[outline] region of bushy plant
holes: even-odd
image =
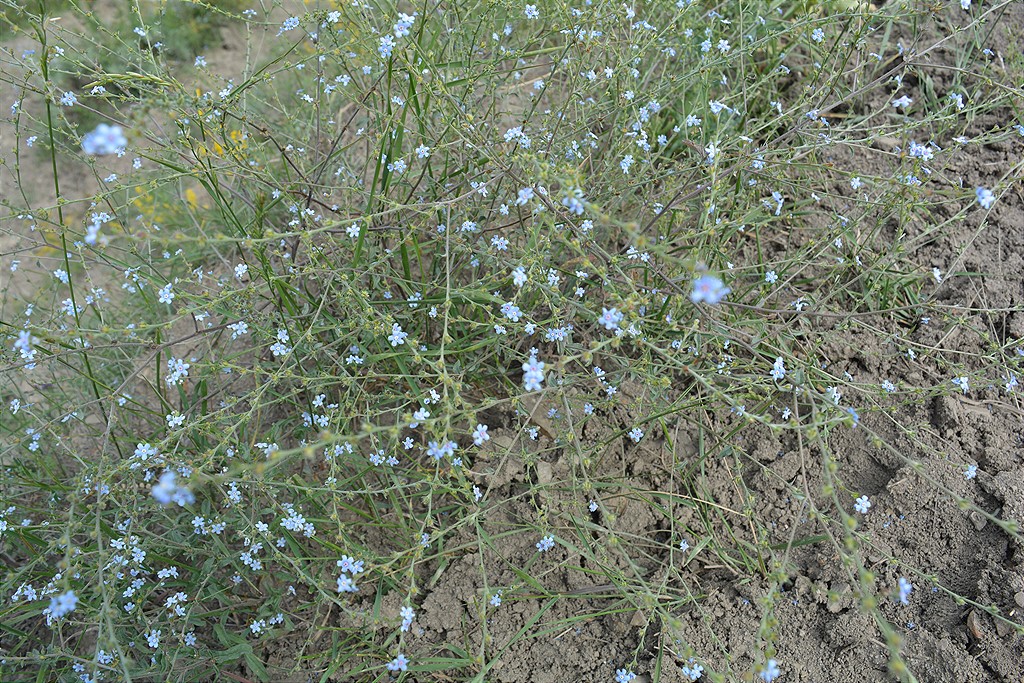
[[[950,283],[980,278],[957,252],[936,263],[932,245],[953,226],[971,225],[979,236],[1020,178],[1021,162],[966,179],[957,161],[981,146],[1022,144],[1021,65],[985,54],[988,27],[1013,3],[952,10],[899,4],[679,2],[361,4],[261,6],[198,5],[202,14],[137,11],[135,33],[96,33],[86,7],[72,2],[59,21],[43,6],[2,66],[13,153],[5,168],[3,239],[0,536],[7,571],[0,585],[2,680],[279,680],[283,670],[322,680],[497,680],[508,651],[611,615],[632,615],[637,636],[584,674],[626,681],[642,670],[656,680],[776,680],[795,664],[778,653],[776,609],[790,580],[794,550],[815,545],[841,568],[888,651],[890,669],[901,681],[915,678],[901,652],[899,606],[927,587],[1011,623],[1006,607],[975,602],[860,528],[873,500],[846,483],[842,448],[873,448],[1020,544],[1018,523],[981,506],[920,461],[938,454],[919,428],[892,415],[953,394],[1014,406],[1022,346],[992,321],[1020,307],[952,298]],[[685,640],[683,620],[702,600],[688,577],[702,565],[760,582],[760,629],[743,655],[695,650]],[[474,569],[446,642],[424,639],[416,617],[440,578]],[[214,12],[246,38],[234,59],[200,53],[187,34]],[[518,601],[537,612],[508,638],[496,639],[490,623]],[[961,28],[922,44],[908,31],[954,10]],[[98,147],[82,140],[96,122],[120,126],[127,140]],[[754,476],[785,493],[786,510],[773,510],[755,495]],[[761,445],[796,453],[797,468],[785,471]],[[953,61],[943,85],[929,84],[929,65]],[[977,462],[948,459],[947,470],[973,478]],[[941,342],[948,334],[971,340],[972,353]],[[268,671],[274,646],[294,654]],[[716,490],[733,488],[736,510]]]

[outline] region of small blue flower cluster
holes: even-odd
[[[121,126],[100,123],[95,129],[84,136],[81,143],[82,149],[86,154],[100,156],[117,154],[122,156],[127,145],[127,139]]]

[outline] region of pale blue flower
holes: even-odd
[[[602,313],[597,322],[602,325],[606,330],[613,331],[618,329],[619,324],[623,319],[624,315],[615,308],[602,308]]]
[[[760,678],[766,683],[771,683],[781,676],[781,671],[775,659],[769,659],[759,674]]]
[[[99,156],[122,153],[127,145],[127,140],[121,126],[101,123],[93,130],[82,137],[82,149],[87,154]]]
[[[408,660],[404,654],[398,654],[394,659],[389,662],[386,666],[389,671],[407,671],[408,667]]]
[[[983,208],[987,210],[991,208],[995,201],[995,197],[991,190],[983,187],[977,187],[976,192],[976,197],[978,202]]]
[[[775,359],[772,370],[769,372],[772,378],[778,381],[782,380],[786,375],[786,370],[784,366],[784,359],[780,356]]]
[[[709,274],[705,274],[694,280],[691,296],[692,303],[706,303],[712,305],[717,305],[732,291],[718,278]]]
[[[64,593],[51,597],[48,613],[50,617],[59,619],[77,608],[78,599],[73,590],[69,590]]]
[[[905,605],[909,604],[909,597],[913,589],[913,587],[910,581],[904,577],[900,577],[898,581],[899,599],[900,603]]]

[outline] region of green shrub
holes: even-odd
[[[833,557],[886,647],[894,676],[915,680],[901,653],[898,605],[909,588],[932,587],[1007,621],[1006,610],[962,596],[896,547],[877,545],[861,525],[872,500],[847,482],[842,449],[866,448],[1020,541],[1017,524],[977,504],[920,459],[941,456],[918,425],[890,418],[955,394],[1000,402],[1020,372],[1019,340],[993,329],[1015,307],[953,301],[949,283],[982,279],[959,252],[936,264],[935,242],[963,223],[982,233],[996,204],[1006,201],[1021,165],[968,174],[961,159],[982,146],[1020,144],[1020,90],[1007,72],[975,52],[995,8],[962,15],[966,27],[928,46],[903,39],[906,26],[930,26],[929,9],[902,5],[726,3],[714,8],[683,1],[638,4],[470,3],[394,7],[342,4],[301,14],[229,4],[161,3],[107,30],[74,4],[59,22],[28,21],[36,51],[4,61],[2,79],[19,93],[11,110],[13,192],[4,194],[2,345],[0,541],[10,572],[0,581],[3,679],[278,680],[292,670],[327,679],[493,680],[508,657],[535,640],[633,613],[637,634],[612,643],[579,676],[629,679],[633,670],[720,680],[772,680],[795,665],[779,654],[777,611],[797,552],[809,546]],[[684,614],[703,602],[693,576],[707,565],[760,586],[760,629],[744,653],[697,651],[686,642]],[[445,578],[464,575],[457,619],[423,637],[416,620]],[[81,137],[100,121],[124,126],[129,144],[121,154],[86,155]],[[244,61],[212,69],[221,27],[229,20],[246,36]],[[500,642],[496,614],[519,601],[534,615]],[[928,86],[928,59],[951,54],[971,57]],[[943,334],[971,340],[971,353],[943,344]],[[977,463],[946,458],[958,480]],[[296,654],[273,669],[268,651]],[[761,494],[782,491],[780,510]]]

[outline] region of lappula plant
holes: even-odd
[[[13,25],[2,69],[13,146],[2,245],[3,433],[0,541],[8,570],[0,586],[4,679],[276,679],[261,654],[274,642],[296,642],[293,667],[328,678],[490,680],[510,650],[608,615],[634,614],[638,636],[585,674],[631,681],[642,668],[658,680],[671,665],[686,680],[780,679],[790,665],[779,652],[776,613],[794,549],[818,543],[834,554],[883,637],[895,675],[913,681],[893,622],[920,584],[968,600],[896,554],[883,558],[900,582],[882,581],[871,536],[857,527],[872,501],[846,485],[836,448],[853,433],[903,461],[927,483],[1021,540],[1016,522],[985,512],[892,443],[893,434],[927,453],[918,431],[891,419],[891,410],[954,394],[1013,397],[1022,356],[1016,338],[994,338],[977,320],[989,311],[943,298],[950,281],[972,277],[961,252],[935,267],[922,250],[952,225],[967,221],[980,233],[1020,172],[1019,164],[968,182],[957,176],[957,159],[980,144],[1020,143],[1019,87],[980,52],[1006,1],[962,16],[968,29],[927,43],[895,37],[927,16],[927,7],[680,3],[256,6],[238,11],[204,5],[244,35],[244,61],[220,66],[210,51],[177,62],[153,40],[177,26],[140,6],[109,18],[132,31],[115,33],[73,1],[59,19],[44,3]],[[706,614],[688,576],[699,563],[764,581],[756,643],[745,656],[695,650],[684,640],[683,613]],[[479,564],[480,586],[462,636],[430,642],[416,626],[417,607],[448,566],[465,559]],[[863,379],[836,361],[845,337],[897,358],[891,379]],[[789,533],[767,515],[741,471],[760,475],[798,502]],[[909,85],[951,44],[959,58],[947,91],[920,96]],[[537,614],[505,642],[495,641],[488,619],[518,600],[538,600]],[[750,439],[774,439],[799,455],[799,476],[786,478],[751,453]],[[915,332],[927,328],[975,336],[979,351],[965,356]],[[575,558],[590,587],[568,591],[556,580],[560,557]],[[711,493],[724,472],[736,477],[737,511]],[[655,459],[666,475],[648,479],[622,461]],[[851,158],[871,146],[884,150],[873,168]],[[640,508],[653,528],[638,530],[624,522]],[[1005,118],[982,131],[976,123],[994,112]],[[973,478],[975,462],[948,463]],[[978,605],[1000,620],[1008,620],[1000,606]]]

